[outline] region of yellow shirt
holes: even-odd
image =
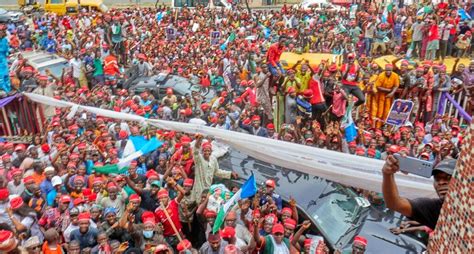
[[[301,93],[305,91],[304,90],[308,89],[309,85],[309,82],[311,78],[311,72],[307,71],[303,74],[300,70],[298,70],[295,75],[297,79],[299,79],[301,85],[299,89],[297,89],[297,93]]]
[[[383,73],[379,74],[375,82],[375,87],[376,89],[380,87],[388,89],[391,89],[399,86],[400,79],[398,75],[392,71],[391,75],[388,78],[385,73],[386,72],[381,72]]]

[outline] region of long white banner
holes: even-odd
[[[273,164],[323,178],[346,185],[377,192],[381,192],[382,175],[381,171],[384,161],[302,145],[283,141],[260,137],[243,133],[218,129],[206,126],[186,123],[144,118],[140,116],[87,106],[78,105],[70,102],[61,101],[50,97],[29,93],[23,94],[35,102],[57,107],[73,107],[79,111],[83,110],[99,115],[111,118],[144,123],[153,125],[159,128],[189,133],[200,133],[211,136],[220,141],[257,159]],[[410,198],[419,197],[435,197],[435,193],[432,184],[432,179],[425,178],[414,175],[397,174],[396,179],[399,189],[400,195]]]

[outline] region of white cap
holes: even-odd
[[[51,181],[53,186],[62,185],[63,181],[62,181],[61,177],[57,176],[54,176]]]
[[[51,172],[49,171],[54,172],[55,171],[54,167],[50,166],[49,166],[45,168],[44,171],[45,172]]]

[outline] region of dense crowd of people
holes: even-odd
[[[357,11],[320,9],[306,10],[284,6],[280,11],[252,10],[240,6],[232,10],[199,8],[174,10],[167,8],[126,8],[105,13],[85,12],[72,17],[47,13],[39,17],[27,17],[20,23],[0,24],[0,88],[4,97],[19,92],[30,92],[80,104],[153,118],[198,124],[383,160],[396,153],[434,162],[457,158],[465,127],[459,124],[459,117],[437,112],[442,93],[463,94],[466,114],[472,115],[474,108],[474,60],[467,67],[459,63],[459,57],[473,57],[472,34],[474,24],[459,13],[473,14],[474,6],[441,1],[419,12],[420,5],[384,7],[376,4],[360,5]],[[228,179],[240,177],[236,173],[220,169],[213,151],[212,138],[143,126],[139,123],[110,119],[87,112],[70,116],[70,109],[42,106],[46,122],[44,132],[35,136],[30,144],[0,143],[0,228],[0,251],[14,253],[159,253],[310,253],[311,238],[305,238],[304,233],[312,224],[308,221],[299,221],[295,202],[284,207],[271,179],[254,197],[242,200],[226,215],[224,224],[217,233],[212,230],[219,208],[236,190],[213,182],[214,177]],[[151,90],[138,93],[123,84],[136,77],[153,76],[161,73],[185,77],[195,85],[187,94],[179,95],[171,88],[159,99]],[[116,164],[127,155],[126,147],[132,137],[156,137],[164,142],[160,148],[133,161],[126,172],[106,174],[95,171],[100,167]],[[68,58],[70,66],[57,77],[49,70],[39,73],[16,52],[42,50]],[[408,120],[403,126],[388,125],[385,121],[395,99],[410,100],[414,105]],[[304,59],[291,66],[284,66],[281,56],[284,51],[300,53],[330,53],[339,55],[338,60],[326,59],[314,66]],[[347,140],[343,123],[352,112],[358,135],[352,140]],[[357,235],[353,245],[353,253],[363,253],[368,240]],[[382,66],[374,62],[376,56],[395,54],[395,60]],[[442,63],[447,56],[457,58],[451,71]],[[322,242],[315,253],[328,253],[328,248]],[[208,98],[202,94],[213,89],[216,97]]]

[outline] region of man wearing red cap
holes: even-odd
[[[194,218],[194,214],[197,208],[197,202],[192,199],[192,189],[194,184],[194,180],[190,178],[186,178],[183,182],[184,195],[179,205],[179,215],[180,221],[183,226],[183,232],[190,240],[194,239],[192,232],[192,225]]]
[[[128,196],[124,189],[120,188],[119,187],[115,182],[109,182],[106,187],[107,192],[108,196],[104,197],[101,192],[98,196],[96,203],[101,205],[103,207],[113,207],[115,208],[117,212],[117,216],[120,217],[122,216],[124,211],[125,211],[125,203],[128,197]]]
[[[12,168],[11,172],[12,180],[8,182],[7,187],[11,195],[12,194],[17,195],[21,195],[24,191],[25,190],[25,186],[22,180],[23,174],[22,175],[22,170],[18,168]]]
[[[212,145],[208,142],[204,143],[202,142],[203,136],[200,134],[196,134],[195,146],[193,150],[193,153],[195,165],[195,180],[193,190],[193,199],[197,201],[199,198],[203,190],[208,189],[212,185],[213,179],[215,176],[227,179],[234,178],[235,180],[238,176],[235,172],[227,171],[220,169],[216,156],[212,156]]]
[[[174,188],[178,191],[178,196],[174,199],[170,200],[168,190],[162,188],[158,193],[158,198],[160,202],[160,206],[155,211],[155,215],[156,221],[162,223],[163,227],[163,234],[168,244],[174,247],[176,247],[178,243],[178,238],[175,234],[182,234],[182,226],[179,219],[179,205],[184,195],[184,189],[175,182],[172,178],[168,178],[167,182],[169,187]],[[174,227],[171,225],[174,224]],[[176,233],[175,228],[177,231]]]
[[[365,97],[363,92],[358,86],[358,81],[360,74],[360,68],[355,62],[355,53],[349,53],[347,59],[348,59],[348,63],[343,64],[340,71],[343,87],[347,94],[352,94],[358,99],[354,106],[356,107],[365,103]]]
[[[390,63],[385,66],[385,71],[378,76],[375,82],[376,96],[376,115],[371,117],[376,117],[378,120],[376,125],[379,129],[387,117],[393,102],[393,99],[399,85],[400,79],[397,73],[393,73],[393,67]]]
[[[274,192],[276,185],[275,181],[271,179],[268,179],[265,183],[265,189],[264,194],[261,198],[260,200],[260,204],[262,208],[262,210],[264,210],[268,208],[273,204],[277,207],[278,211],[281,211],[282,207],[282,199],[278,194]]]
[[[288,238],[284,237],[284,226],[279,223],[274,224],[270,235],[265,236],[261,236],[258,229],[259,221],[256,217],[254,220],[254,239],[257,245],[257,249],[264,254],[274,254],[272,253],[287,254],[294,253],[295,250],[293,246],[292,247]]]
[[[365,252],[367,245],[367,239],[364,237],[357,235],[354,239],[352,246],[352,253],[355,254],[361,254],[365,253]]]
[[[246,131],[250,134],[252,135],[256,135],[262,137],[268,137],[268,133],[266,129],[267,128],[262,127],[261,124],[261,120],[260,116],[256,115],[252,116],[251,120],[252,124],[252,125],[245,124],[243,123],[243,119],[245,116],[245,114],[242,114],[240,119],[239,122],[239,127]]]
[[[71,241],[75,240],[79,241],[81,249],[86,249],[86,250],[94,247],[97,243],[97,239],[98,231],[95,227],[91,227],[90,224],[90,220],[91,218],[89,213],[88,212],[84,212],[79,214],[78,219],[79,224],[79,228],[72,231],[71,234],[70,239]]]
[[[224,250],[227,245],[228,245],[226,241],[223,241],[219,233],[214,234],[210,233],[208,237],[206,242],[202,245],[198,252],[201,254],[224,254]]]
[[[35,88],[32,92],[32,93],[50,97],[54,97],[54,92],[57,88],[57,86],[53,84],[49,84],[47,75],[41,75],[38,81],[39,82],[39,86]],[[46,118],[50,118],[54,116],[55,114],[55,107],[42,104],[41,105],[42,109],[43,107],[43,114],[44,112]],[[50,71],[46,72],[48,74],[49,72]]]
[[[234,230],[235,236],[235,242],[233,242],[241,251],[245,252],[251,250],[255,248],[255,242],[253,239],[252,235],[248,229],[246,227],[239,223],[237,223],[237,215],[235,211],[229,211],[225,218],[225,224],[226,228],[230,228]],[[221,237],[225,238],[224,236]]]
[[[10,226],[13,226],[13,224],[8,215],[6,211],[9,206],[9,196],[10,194],[8,190],[9,189],[3,188],[1,189],[0,190],[0,223],[4,223]]]

